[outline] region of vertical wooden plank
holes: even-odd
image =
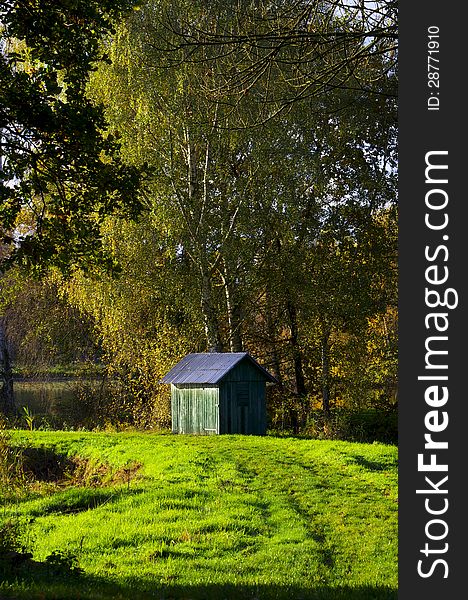
[[[218,433],[221,434],[227,433],[227,425],[228,405],[226,401],[227,391],[227,384],[223,382],[219,385],[218,390]]]
[[[179,433],[178,414],[178,392],[177,387],[171,384],[171,427],[173,433]]]
[[[216,386],[205,388],[204,397],[204,413],[205,415],[203,427],[203,433],[207,435],[214,435],[218,433],[219,429],[218,413],[219,395],[219,390]]]
[[[265,382],[256,382],[256,402],[257,420],[256,435],[266,435],[266,401]]]

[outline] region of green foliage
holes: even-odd
[[[25,421],[28,429],[32,431],[34,428],[35,416],[27,406],[23,406],[22,409],[22,417]]]
[[[45,563],[49,576],[54,577],[62,575],[76,575],[81,573],[84,571],[79,567],[78,560],[75,554],[74,554],[69,551],[55,550],[45,558]]]
[[[18,519],[12,520],[13,519],[0,522],[0,568],[2,565],[2,560],[7,553],[12,552],[19,552],[23,553],[27,551],[26,540],[26,525],[28,525],[32,522],[31,520],[27,523]]]
[[[110,425],[129,424],[152,427],[168,427],[169,401],[168,390],[157,383],[170,367],[184,355],[186,348],[196,343],[201,334],[200,327],[193,304],[193,290],[184,263],[173,257],[175,249],[159,231],[149,215],[148,221],[140,224],[109,222],[106,227],[108,243],[114,256],[126,267],[122,276],[112,278],[105,275],[91,279],[77,274],[74,279],[64,283],[70,302],[93,319],[100,342],[109,377],[118,383],[104,403],[96,424],[104,426],[103,419]],[[97,402],[90,391],[87,404]]]
[[[396,444],[398,440],[398,418],[396,410],[386,410],[382,409],[353,410],[347,409],[335,409],[329,417],[325,417],[322,411],[310,411],[307,416],[307,422],[303,431],[305,435],[309,435],[316,439],[334,439],[361,442],[379,442],[391,444]]]
[[[6,507],[25,517],[33,514],[34,554],[39,558],[49,556],[56,547],[78,555],[83,574],[68,582],[54,576],[39,584],[27,577],[13,586],[12,591],[24,590],[31,598],[39,588],[46,598],[55,596],[93,598],[154,597],[234,599],[254,596],[262,600],[300,598],[363,600],[396,598],[397,579],[397,451],[392,446],[251,436],[222,436],[215,438],[137,434],[98,434],[37,432],[15,432],[15,441],[42,444],[57,451],[104,460],[118,468],[135,459],[142,462],[143,479],[101,490],[69,488],[52,495],[35,495],[16,507]]]
[[[158,41],[154,46],[161,50],[161,63],[167,69],[180,65],[202,65],[203,73],[196,82],[203,96],[220,100],[229,110],[239,125],[264,123],[282,111],[286,112],[295,104],[306,104],[309,100],[335,94],[337,90],[368,91],[378,95],[396,96],[397,18],[397,3],[393,0],[364,4],[355,0],[337,0],[333,2],[285,0],[279,3],[263,0],[214,2],[207,6],[205,2],[179,0],[158,3],[158,26],[149,30]],[[156,5],[149,1],[144,8]]]
[[[122,164],[119,157],[118,145],[106,135],[102,108],[92,104],[86,96],[86,87],[89,73],[96,61],[102,57],[99,43],[103,36],[112,31],[112,22],[133,4],[124,0],[120,2],[37,2],[33,4],[20,2],[1,2],[2,52],[0,62],[0,129],[2,133],[2,167],[0,175],[0,220],[7,258],[38,267],[53,263],[66,270],[71,263],[83,264],[95,260],[106,261],[101,249],[100,224],[105,214],[121,210],[128,215],[138,210],[137,188],[140,176],[137,171]]]
[[[368,319],[384,309],[395,285],[388,264],[395,251],[395,235],[390,235],[393,212],[387,208],[395,199],[396,103],[384,94],[376,96],[368,90],[337,89],[333,94],[294,107],[281,118],[256,129],[238,127],[249,120],[266,92],[261,83],[250,86],[248,95],[233,113],[228,91],[222,100],[208,90],[227,73],[234,57],[202,44],[197,49],[199,61],[191,60],[180,46],[180,23],[196,22],[201,33],[210,13],[197,4],[173,3],[165,7],[147,2],[118,27],[110,52],[114,63],[101,66],[91,81],[91,95],[106,104],[111,130],[120,135],[126,159],[136,166],[147,160],[153,169],[147,187],[148,215],[138,228],[148,257],[133,255],[140,265],[137,274],[133,262],[130,267],[133,278],[126,283],[141,291],[158,279],[150,262],[156,260],[173,289],[159,298],[159,314],[183,298],[183,311],[193,315],[194,337],[181,334],[191,323],[167,331],[173,343],[180,343],[180,355],[199,349],[248,349],[268,367],[274,366],[288,393],[292,387],[302,398],[306,390],[317,396],[327,386],[333,402],[366,399],[374,383],[369,376],[368,388],[334,396],[334,371],[340,370],[341,382],[352,380],[351,372],[344,373],[339,351],[332,348],[340,337],[363,335]],[[120,231],[108,234],[114,251],[127,267],[127,254],[134,244],[134,237],[126,238]],[[230,20],[224,10],[214,26],[236,29],[249,12]],[[201,346],[195,335],[202,324],[205,332],[206,343]],[[276,82],[271,78],[268,93],[276,93]],[[159,250],[159,256],[148,253],[149,244]],[[124,334],[130,340],[135,330],[131,325]],[[163,44],[170,44],[175,53],[169,55]],[[323,350],[328,357],[329,367],[322,363]],[[349,366],[359,362],[355,354]],[[168,18],[178,25],[169,27]],[[165,329],[165,316],[159,323]]]
[[[14,268],[5,273],[0,280],[0,301],[11,355],[14,361],[16,369],[20,368],[30,376],[58,364],[74,364],[99,359],[99,347],[94,335],[92,321],[66,301],[58,283],[57,275],[52,272],[41,280],[32,279],[24,270]]]

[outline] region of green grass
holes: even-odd
[[[13,432],[13,442],[45,447],[70,456],[79,455],[104,462],[116,469],[136,460],[143,465],[135,479],[103,487],[66,487],[45,492],[39,489],[4,506],[1,518],[34,518],[28,533],[35,561],[43,561],[53,550],[75,554],[84,573],[75,577],[13,577],[0,584],[0,595],[11,593],[15,598],[146,599],[253,599],[382,600],[397,598],[397,449],[387,445],[238,436],[201,437],[124,433],[27,432]]]

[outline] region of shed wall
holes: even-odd
[[[172,422],[172,429],[173,433],[192,433],[208,435],[219,433],[219,391],[218,387],[212,387],[195,384],[186,384],[184,385],[171,385],[171,392]]]
[[[250,381],[248,382],[225,382],[220,385],[220,410],[219,433],[228,433],[262,435],[266,434],[266,416],[265,385],[265,381]]]
[[[257,381],[265,383],[265,378],[261,372],[255,366],[252,362],[245,358],[236,365],[223,377],[222,382],[234,382]]]
[[[261,435],[266,434],[266,416],[265,379],[262,373],[248,360],[243,360],[228,373],[220,384],[220,410],[219,433],[233,433]]]

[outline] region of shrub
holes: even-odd
[[[0,521],[0,576],[5,577],[14,574],[24,564],[31,560],[32,554],[27,551],[30,541],[28,534],[28,527],[33,519],[25,520],[16,519],[8,519],[4,521]]]
[[[336,439],[368,443],[376,441],[386,443],[397,444],[398,437],[397,410],[391,410],[365,409],[361,410],[335,409],[328,418],[320,411],[310,412],[304,433],[318,439]]]
[[[77,575],[83,573],[83,569],[80,568],[78,564],[78,559],[76,555],[68,551],[56,550],[46,557],[45,562],[49,575],[56,576],[72,574]]]
[[[22,465],[22,453],[21,449],[12,446],[10,442],[10,437],[6,428],[5,422],[0,418],[0,496],[6,496],[14,492],[24,489],[26,481]]]

